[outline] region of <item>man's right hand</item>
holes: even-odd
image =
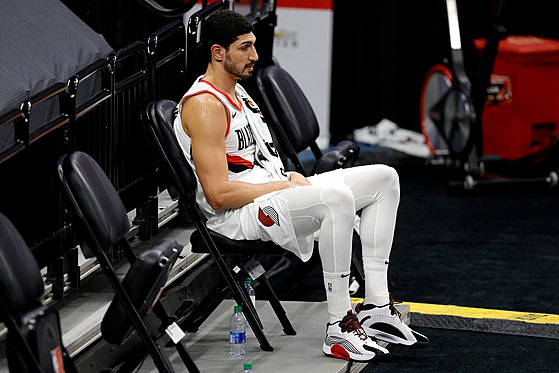
[[[294,184],[298,186],[307,186],[312,184],[301,174],[296,172],[291,172],[290,177],[290,181]]]

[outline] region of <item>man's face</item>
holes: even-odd
[[[226,51],[226,56],[224,62],[224,67],[226,71],[239,79],[247,79],[252,76],[253,66],[258,59],[258,55],[254,46],[256,38],[252,32],[251,33],[240,35],[235,42],[231,44],[228,51]]]

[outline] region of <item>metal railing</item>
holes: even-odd
[[[79,287],[79,273],[75,235],[64,206],[54,170],[55,163],[63,154],[76,150],[87,152],[100,164],[119,193],[128,211],[137,209],[135,224],[139,224],[139,234],[142,239],[149,239],[157,231],[157,181],[155,160],[151,153],[139,123],[139,110],[153,99],[166,96],[171,92],[182,92],[185,72],[184,59],[185,46],[184,25],[177,20],[150,36],[150,53],[145,42],[135,42],[96,61],[69,78],[67,83],[57,83],[22,103],[20,107],[0,116],[0,134],[5,142],[0,148],[0,210],[13,222],[31,248],[41,268],[47,267],[47,280],[52,283],[54,298],[63,298],[63,288],[69,282],[72,287]],[[165,39],[165,48],[171,52],[163,55],[152,38]]]
[[[175,21],[155,32],[145,42],[135,42],[96,61],[69,78],[66,83],[58,83],[24,101],[20,106],[0,117],[0,209],[14,224],[31,248],[41,268],[47,267],[47,279],[52,285],[54,299],[61,299],[67,286],[80,287],[77,243],[70,219],[65,208],[54,172],[56,161],[64,154],[77,150],[85,151],[99,163],[117,189],[128,211],[137,210],[133,228],[141,239],[150,239],[157,231],[158,208],[157,203],[158,180],[155,160],[148,147],[139,123],[139,112],[149,101],[164,98],[178,101],[193,81],[206,67],[199,38],[199,27],[207,15],[220,8],[230,8],[226,0],[205,6],[190,18],[187,33],[182,21]],[[246,16],[252,21],[259,36],[259,53],[262,61],[272,58],[273,32],[275,24],[275,0],[265,0],[258,6],[251,0],[250,14]]]

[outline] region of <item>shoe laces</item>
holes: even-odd
[[[356,316],[349,310],[347,314],[342,320],[339,324],[341,328],[342,332],[352,332],[357,335],[360,339],[365,341],[368,337],[366,333],[359,322]]]

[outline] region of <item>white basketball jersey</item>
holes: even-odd
[[[216,97],[227,109],[228,120],[225,141],[226,151],[229,173],[229,180],[242,180],[246,179],[255,165],[255,157],[256,151],[255,140],[242,106],[239,106],[232,101],[229,96],[213,86],[212,84],[200,78],[184,96],[178,106],[178,114],[175,120],[175,131],[180,142],[185,145],[184,151],[190,163],[194,167],[191,157],[190,149],[191,141],[182,128],[181,115],[181,110],[184,100],[195,95],[203,93],[209,93]],[[244,90],[237,88],[236,91],[239,100],[251,100]]]
[[[243,88],[237,84],[236,91],[237,96],[243,104],[237,105],[224,93],[202,78],[198,79],[181,100],[177,106],[177,113],[174,123],[174,130],[184,154],[192,168],[196,171],[191,152],[191,140],[182,127],[181,112],[184,100],[195,95],[203,93],[210,93],[224,105],[228,113],[228,121],[225,140],[229,179],[252,183],[264,183],[272,181],[283,180],[271,175],[267,170],[260,166],[256,158],[257,148],[254,136],[247,119],[245,110],[258,108]],[[208,220],[206,224],[208,228],[233,239],[256,239],[271,240],[283,247],[301,256],[299,245],[295,236],[286,201],[276,196],[277,192],[269,193],[258,198],[254,202],[237,209],[227,209],[215,210],[207,203],[197,175],[198,184],[196,194],[197,203]],[[307,240],[303,246],[308,246],[312,242]],[[308,252],[310,248],[306,247],[304,251]],[[303,259],[307,259],[306,254]]]

